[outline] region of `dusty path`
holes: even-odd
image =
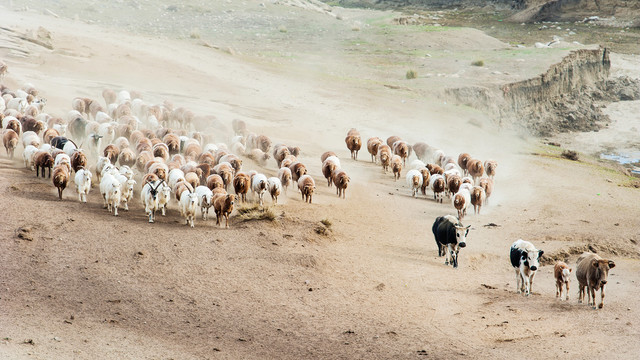
[[[118,359],[199,358],[502,358],[544,352],[544,357],[575,358],[635,358],[639,350],[639,309],[638,190],[628,186],[632,180],[589,161],[573,162],[559,158],[557,150],[494,128],[484,114],[423,99],[410,93],[329,78],[305,76],[300,80],[299,66],[290,68],[250,60],[183,41],[149,39],[128,34],[106,33],[101,27],[28,14],[54,32],[58,50],[46,51],[33,46],[29,59],[11,59],[7,84],[13,88],[29,80],[43,90],[53,112],[64,114],[74,96],[98,97],[104,87],[137,89],[154,102],[165,98],[215,117],[220,141],[226,141],[232,118],[245,119],[252,130],[303,148],[302,161],[308,164],[319,188],[312,205],[304,204],[292,188],[277,208],[278,222],[241,222],[236,216],[229,230],[216,229],[213,221],[196,220],[196,229],[184,228],[174,202],[167,216],[149,225],[138,201],[116,219],[103,209],[96,188],[90,195],[88,204],[79,204],[72,189],[65,190],[64,201],[59,202],[50,180],[37,179],[17,162],[0,159],[0,204],[4,205],[0,241],[0,358],[97,358]],[[399,135],[411,142],[424,140],[452,154],[467,150],[481,158],[496,158],[500,162],[494,196],[481,215],[467,217],[472,229],[468,247],[461,252],[460,269],[452,270],[438,257],[430,228],[435,217],[453,211],[451,206],[424,198],[412,199],[403,180],[395,182],[361,151],[358,163],[350,160],[342,138],[353,125],[366,137]],[[576,303],[577,282],[573,279],[570,302],[556,301],[550,266],[544,266],[536,277],[533,296],[526,298],[515,293],[515,279],[507,257],[509,245],[518,238],[528,239],[551,255],[592,244],[618,264],[610,276],[605,309],[597,311]],[[319,155],[325,150],[337,151],[352,179],[346,200],[338,199],[321,177]],[[245,167],[275,174],[273,160],[263,169],[246,159]],[[324,218],[332,223],[326,237],[315,232]],[[18,28],[19,19],[2,14],[1,19]],[[339,67],[341,58],[330,58],[334,66]],[[167,42],[175,52],[165,51]]]

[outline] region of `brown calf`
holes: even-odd
[[[554,266],[554,275],[556,282],[556,298],[562,298],[562,293],[563,287],[566,287],[566,300],[569,301],[569,294],[570,276],[572,269],[565,263],[559,260]]]

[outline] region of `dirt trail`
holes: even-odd
[[[0,204],[4,204],[0,241],[0,359],[102,358],[106,359],[205,358],[468,358],[492,359],[539,352],[543,343],[545,357],[574,358],[634,358],[640,349],[637,339],[640,328],[638,273],[640,269],[637,222],[640,194],[622,174],[603,169],[589,158],[577,163],[558,157],[558,150],[495,128],[485,115],[465,107],[446,105],[408,92],[300,72],[305,66],[286,67],[181,41],[143,37],[37,14],[4,12],[0,18],[6,25],[21,28],[26,16],[54,32],[56,48],[53,52],[26,43],[32,53],[26,60],[4,56],[11,68],[5,83],[14,88],[28,81],[42,90],[52,113],[65,114],[73,96],[98,97],[104,87],[140,90],[151,103],[166,99],[216,118],[216,141],[227,141],[232,118],[244,119],[253,131],[302,148],[301,160],[308,165],[319,189],[312,205],[304,204],[295,189],[290,190],[276,210],[279,222],[242,222],[234,216],[230,230],[216,229],[213,222],[197,219],[195,230],[184,227],[173,202],[167,215],[149,225],[136,195],[131,210],[115,218],[102,208],[98,190],[94,188],[86,204],[79,204],[72,188],[67,189],[61,203],[49,179],[36,178],[17,161],[0,158]],[[434,217],[454,211],[449,203],[437,204],[429,198],[412,199],[403,179],[395,182],[361,150],[358,162],[350,160],[343,140],[347,130],[355,125],[365,137],[398,135],[412,142],[423,140],[453,155],[465,150],[483,159],[494,158],[499,161],[495,192],[481,215],[469,215],[465,221],[473,226],[468,247],[462,251],[459,270],[447,268],[437,254],[431,231]],[[592,243],[618,264],[610,274],[605,309],[598,311],[576,303],[577,283],[573,278],[570,303],[557,301],[550,266],[544,266],[537,274],[531,298],[516,295],[514,274],[507,260],[508,248],[517,237],[529,240],[550,254]],[[328,149],[337,152],[352,179],[345,201],[337,198],[321,177],[319,155]],[[276,174],[273,160],[264,169],[245,159],[245,168]],[[326,236],[316,232],[324,218],[332,222]],[[343,58],[327,58],[331,68],[341,67]]]

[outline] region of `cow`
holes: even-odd
[[[544,251],[542,250],[537,250],[534,245],[527,241],[520,239],[512,243],[510,250],[510,257],[511,263],[515,270],[517,286],[517,293],[525,292],[526,297],[530,295],[535,274],[539,266],[539,258],[543,255]]]
[[[569,294],[570,276],[572,269],[565,263],[559,260],[554,266],[554,277],[556,281],[556,298],[562,299],[562,291],[564,286],[566,286],[566,300],[569,301]]]
[[[452,264],[453,268],[458,268],[458,251],[466,246],[466,238],[469,231],[470,225],[465,227],[457,218],[451,215],[444,215],[446,216],[437,217],[432,227],[432,231],[438,248],[438,256],[445,256],[445,265]]]
[[[583,304],[585,292],[585,287],[587,287],[588,304],[592,305],[594,310],[596,309],[595,300],[595,292],[601,288],[601,300],[598,308],[603,309],[605,293],[605,284],[607,283],[608,271],[615,267],[615,263],[611,260],[602,259],[599,255],[589,252],[585,252],[578,258],[576,276],[579,283],[579,297],[578,302]]]

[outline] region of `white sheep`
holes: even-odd
[[[127,178],[126,175],[118,174],[114,177],[120,182],[121,186],[121,203],[123,203],[123,207],[125,211],[128,211],[128,202],[132,200],[134,191],[134,186],[137,182],[135,180]]]
[[[190,225],[190,227],[194,228],[194,221],[196,213],[198,202],[198,198],[195,192],[188,191],[184,191],[181,195],[180,200],[180,214],[186,218],[186,225]]]
[[[272,200],[273,204],[277,204],[278,198],[281,192],[282,185],[280,179],[277,177],[271,177],[267,179],[268,191],[270,193]]]
[[[418,193],[422,187],[423,182],[423,178],[422,174],[419,170],[413,169],[412,169],[407,172],[406,177],[407,184],[412,191],[412,196],[416,198]]]
[[[195,190],[198,200],[198,204],[201,210],[203,220],[207,220],[209,208],[213,205],[213,194],[211,190],[206,186],[198,186]]]
[[[34,170],[34,161],[33,163],[35,153],[39,151],[35,146],[29,145],[24,149],[22,156],[23,156],[24,163],[26,168],[30,168],[30,170]]]
[[[426,167],[426,164],[422,161],[418,159],[415,159],[410,163],[410,167],[408,168],[418,170],[422,169]]]
[[[458,213],[458,217],[461,221],[466,214],[467,209],[471,203],[471,194],[467,188],[461,188],[452,198],[452,204],[456,209]]]
[[[182,181],[186,181],[185,179],[185,175],[183,171],[179,169],[173,169],[169,171],[168,178],[168,184],[172,190],[173,190],[178,182]]]
[[[278,173],[278,177],[281,183],[281,185],[284,190],[285,194],[286,194],[288,186],[291,185],[292,180],[292,176],[291,171],[289,168],[285,167],[279,169]]]
[[[76,173],[74,180],[79,197],[79,201],[85,203],[87,202],[86,198],[91,188],[91,177],[92,175],[90,171],[85,169],[79,169]]]
[[[121,200],[121,184],[114,175],[109,173],[107,174],[103,174],[100,184],[100,191],[103,197],[104,201],[104,207],[108,209],[110,212],[114,212],[114,216],[118,215],[117,211]]]
[[[119,173],[123,175],[129,180],[133,179],[134,175],[134,173],[132,169],[127,165],[121,165],[119,169]]]
[[[23,147],[25,147],[29,145],[32,145],[38,148],[41,144],[40,138],[35,132],[31,131],[25,131],[22,135],[22,139]]]
[[[71,163],[70,156],[66,154],[62,153],[57,155],[56,156],[54,162],[54,167],[62,164],[66,166],[67,166],[69,172],[71,172],[72,168],[71,167]]]
[[[161,211],[162,216],[166,216],[166,212],[167,206],[171,198],[171,192],[172,190],[166,182],[162,181],[162,185],[159,189],[158,198],[158,208],[162,210]]]
[[[263,174],[257,174],[252,177],[252,181],[251,188],[254,195],[254,202],[256,199],[256,193],[258,198],[260,207],[263,205],[263,200],[264,194],[267,190],[268,185],[266,176]]]

